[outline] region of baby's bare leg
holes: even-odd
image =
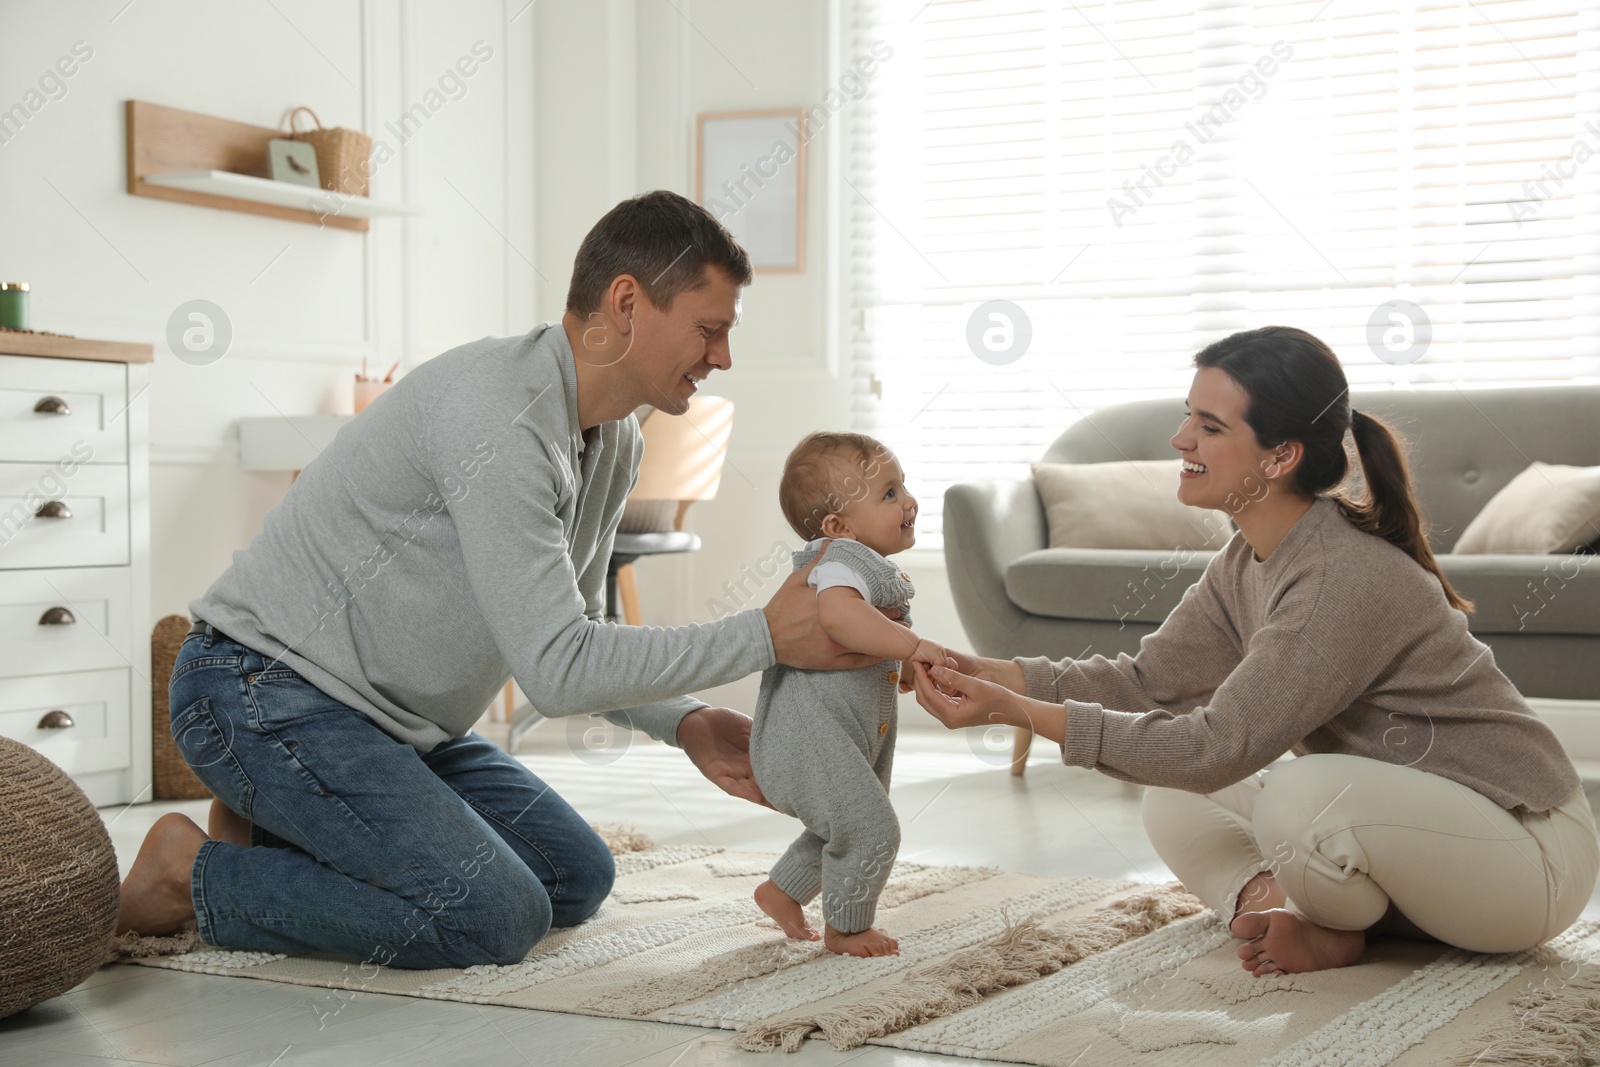
[[[875,926],[850,934],[842,933],[830,924],[825,924],[824,944],[832,952],[866,957],[899,954],[897,940]],[[892,722],[872,769],[886,795],[889,788],[898,722]],[[898,842],[898,824],[896,820],[894,841]],[[892,866],[893,852],[888,855],[887,863]],[[880,857],[884,854],[880,848]]]
[[[817,940],[819,936],[806,920],[802,906],[769,878],[758,886],[754,894],[755,901],[762,911],[779,924],[788,937],[803,940]]]
[[[816,939],[800,908],[820,893],[826,926],[825,945],[832,951],[861,956],[888,955],[897,951],[895,940],[873,926],[876,903],[888,879],[900,842],[899,824],[887,795],[893,740],[893,718],[880,733],[874,721],[871,736],[873,761],[862,747],[854,713],[820,700],[821,708],[806,705],[806,715],[780,715],[789,705],[778,706],[752,741],[752,761],[763,791],[778,809],[799,817],[807,828],[773,868],[770,881],[756,891],[757,904],[792,937]]]
[[[803,904],[815,898],[821,887],[820,865],[823,839],[809,829],[804,829],[771,870],[769,879],[761,884],[755,892],[755,901],[762,910],[779,924],[788,937],[815,941],[819,936],[810,926],[803,913]]]
[[[832,952],[863,957],[899,955],[897,940],[874,926],[855,933],[845,934],[837,930],[830,924],[825,924],[824,945]]]

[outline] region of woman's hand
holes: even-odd
[[[1005,686],[948,668],[934,668],[931,672],[925,664],[916,661],[914,686],[919,704],[950,729],[1000,724],[1015,725],[1024,717],[1019,696]]]
[[[946,648],[947,655],[955,660],[954,667],[957,672],[983,680],[999,684],[1016,693],[1026,695],[1026,685],[1021,666],[1012,660],[991,659]],[[912,691],[914,687],[914,675],[909,671],[904,671],[899,684],[899,691],[903,693]],[[947,691],[947,695],[953,695],[953,691]]]
[[[1013,691],[1005,685],[949,669],[930,669],[919,663],[915,665],[916,674],[915,687],[919,704],[951,729],[975,726],[1004,725],[1027,729],[1049,740],[1062,744],[1066,728],[1066,711],[1064,706],[1033,699]]]

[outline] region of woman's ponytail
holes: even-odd
[[[1440,568],[1428,542],[1426,527],[1412,489],[1409,467],[1399,439],[1384,421],[1351,408],[1350,425],[1366,487],[1366,496],[1358,501],[1342,491],[1332,495],[1349,521],[1358,528],[1393,543],[1437,577],[1451,606],[1465,612],[1473,611],[1473,605],[1456,591]]]

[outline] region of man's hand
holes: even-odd
[[[802,569],[792,572],[763,609],[778,662],[791,667],[816,670],[849,670],[880,662],[879,657],[849,652],[827,635],[818,620],[818,597],[808,584],[808,575],[821,559],[829,542],[824,540],[812,562]],[[898,612],[886,612],[885,616],[898,621]]]
[[[749,759],[749,745],[752,719],[730,709],[706,707],[692,712],[679,722],[676,737],[677,743],[705,777],[727,793],[766,807],[771,807],[757,785]]]

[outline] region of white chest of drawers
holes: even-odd
[[[148,400],[150,347],[0,332],[0,734],[30,745],[67,771],[97,806],[151,800]]]

